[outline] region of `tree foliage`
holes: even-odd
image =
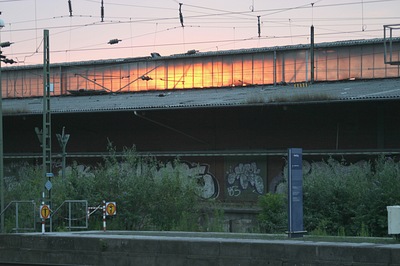
[[[400,205],[400,164],[392,159],[381,156],[374,161],[355,164],[349,164],[343,160],[339,162],[331,158],[322,163],[315,164],[309,173],[304,174],[303,181],[303,209],[305,230],[311,233],[327,235],[372,236],[387,236],[387,206]],[[261,197],[260,204],[262,211],[259,217],[260,224],[273,228],[281,224],[277,217],[282,217],[287,213],[286,205],[279,210],[277,200],[274,196],[268,194]]]

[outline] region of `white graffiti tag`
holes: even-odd
[[[260,175],[260,170],[257,166],[255,162],[251,163],[244,163],[246,164],[241,163],[230,169],[227,174],[227,180],[229,185],[228,190],[231,189],[237,190],[238,188],[234,185],[236,181],[239,181],[241,191],[250,188],[254,189],[256,193],[261,194],[264,192],[264,183],[262,178]],[[241,195],[237,193],[231,193],[235,196]]]
[[[173,165],[170,161],[166,165],[155,170],[155,175],[160,178],[166,174],[164,173],[169,173],[179,171],[185,176],[196,179],[199,187],[199,196],[205,199],[209,199],[218,197],[219,191],[219,185],[217,180],[209,170],[209,164],[199,164],[186,162],[182,162],[177,165]]]

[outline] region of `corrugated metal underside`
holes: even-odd
[[[367,80],[325,83],[319,83],[298,87],[293,84],[282,86],[256,86],[202,89],[153,91],[85,96],[64,96],[51,98],[51,113],[59,113],[102,112],[137,110],[214,108],[263,105],[318,104],[337,102],[366,101],[400,100],[400,79],[394,79]],[[25,98],[3,99],[3,113],[8,116],[41,114],[43,109],[43,98]]]

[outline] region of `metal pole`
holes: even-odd
[[[106,229],[106,203],[104,199],[103,201],[102,205],[103,204],[102,208],[103,214],[103,230],[105,233]]]
[[[45,194],[43,191],[42,196],[42,203],[40,208],[41,216],[42,214],[42,206],[46,205],[45,204],[45,200],[44,202],[45,198]],[[46,218],[42,217],[42,234],[46,233],[45,232],[45,219]]]
[[[276,69],[277,65],[277,52],[278,51],[274,50],[273,61],[273,80],[274,86],[276,86],[277,80],[276,73],[277,73]]]
[[[62,148],[62,179],[65,180],[66,159],[66,149],[65,144]]]
[[[70,136],[69,134],[65,134],[65,127],[63,127],[62,132],[62,134],[56,134],[59,144],[62,149],[62,179],[65,179],[66,158],[66,146],[68,142]]]
[[[1,232],[4,233],[4,176],[3,147],[3,121],[2,100],[2,85],[1,64],[1,59],[0,61],[0,181],[1,207]],[[3,26],[4,26],[3,21],[0,21],[0,31]],[[1,43],[1,39],[0,37],[0,41]],[[0,50],[1,52],[1,48],[0,46]]]
[[[384,63],[387,64],[387,47],[386,32],[386,27],[388,26],[384,25],[383,28],[384,26]]]
[[[306,62],[305,66],[306,68],[305,72],[306,70],[305,77],[307,84],[308,82],[308,71],[309,65],[308,67],[309,59],[309,54],[307,49],[306,52],[305,58]]]
[[[312,24],[311,29],[311,43],[310,47],[311,59],[310,57],[311,63],[311,83],[314,83],[314,62],[315,64],[314,59],[314,27]]]
[[[69,220],[68,224],[69,228],[69,231],[71,231],[72,225],[72,216],[71,214],[72,210],[71,206],[71,202],[68,202],[69,206],[68,205],[69,211]]]
[[[19,223],[19,214],[18,216],[19,210],[19,204],[20,203],[16,202],[16,233],[18,233]]]
[[[50,99],[50,63],[49,36],[49,30],[44,30],[44,45],[43,68],[43,122],[42,141],[43,163],[43,170],[44,186],[48,191],[48,205],[51,206],[51,177],[53,176],[52,171],[51,144],[51,122]],[[52,219],[50,216],[50,233],[52,230]]]
[[[31,217],[35,217],[33,219],[33,231],[36,231],[36,218],[35,218],[37,214],[36,209],[36,204],[34,200],[32,200],[33,212],[32,214],[34,215]]]

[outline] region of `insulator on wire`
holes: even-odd
[[[4,63],[9,64],[13,64],[17,62],[12,59],[8,59],[6,58],[2,60]]]
[[[111,45],[119,43],[119,42],[123,40],[116,39],[112,39],[107,43]]]
[[[72,14],[72,5],[71,0],[68,0],[68,2],[70,17],[74,16]]]
[[[179,15],[181,26],[184,27],[183,16],[182,11],[182,7],[183,3],[179,3]]]
[[[14,44],[12,42],[6,41],[8,42],[4,42],[0,43],[0,47],[3,48],[11,46],[11,44]]]
[[[258,20],[258,37],[261,37],[261,29],[260,16],[257,16]]]
[[[104,5],[103,0],[101,2],[101,22],[104,22]]]
[[[152,78],[146,75],[144,75],[140,77],[143,81],[148,81],[152,80]]]

